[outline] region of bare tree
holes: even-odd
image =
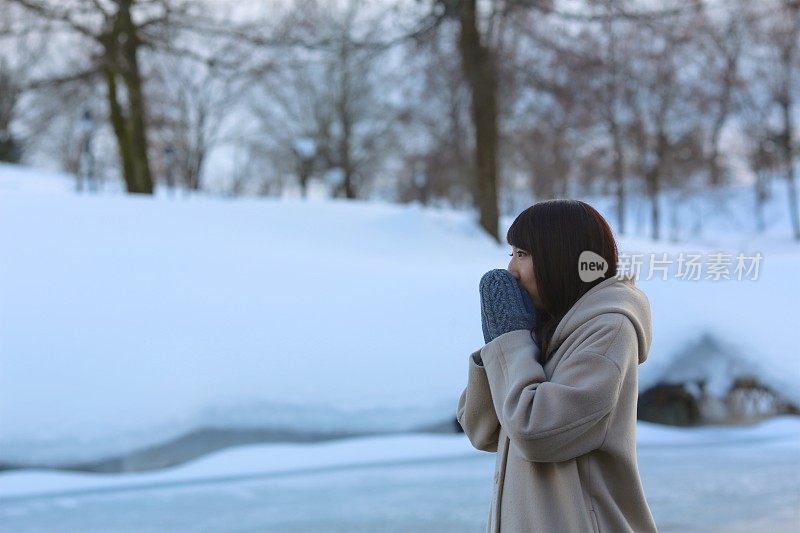
[[[631,89],[625,87],[626,61],[632,56],[631,43],[625,40],[618,28],[620,22],[614,16],[614,11],[620,9],[620,0],[605,0],[603,7],[606,17],[601,27],[605,38],[601,38],[595,49],[601,56],[601,68],[598,77],[601,83],[596,94],[599,104],[597,108],[611,141],[610,151],[613,161],[611,174],[616,185],[616,207],[617,229],[621,235],[626,232],[626,220],[625,216],[627,195],[626,184],[627,167],[626,169],[625,125],[624,92]]]
[[[695,57],[692,38],[694,17],[688,17],[678,23],[663,21],[645,26],[638,26],[640,49],[636,63],[632,66],[636,90],[632,92],[631,107],[634,111],[630,142],[636,149],[635,169],[644,182],[645,192],[651,204],[650,215],[650,230],[652,239],[659,239],[662,220],[661,205],[661,192],[671,183],[688,184],[697,172],[688,172],[693,168],[698,169],[697,145],[702,146],[700,139],[701,125],[693,97],[697,87],[705,82],[696,69],[688,67]]]
[[[726,169],[720,157],[721,135],[724,127],[735,111],[736,92],[741,89],[740,66],[745,44],[748,9],[746,3],[742,2],[728,10],[709,13],[708,0],[703,0],[698,4],[700,8],[697,15],[699,22],[699,29],[696,39],[698,52],[704,56],[704,71],[709,80],[697,92],[700,101],[699,110],[709,121],[708,151],[707,155],[708,167],[708,183],[712,186],[720,185],[725,181]]]
[[[153,157],[165,179],[179,181],[187,190],[200,190],[203,167],[209,152],[222,141],[222,123],[235,104],[244,84],[242,79],[206,63],[173,55],[162,54],[151,60],[149,116],[151,121]]]
[[[296,175],[304,194],[309,178],[314,175],[327,176],[333,185],[333,195],[352,199],[366,195],[392,144],[395,109],[384,94],[388,79],[378,60],[387,61],[385,47],[376,45],[382,32],[382,21],[359,0],[331,5],[309,0],[297,4],[287,16],[286,26],[294,27],[299,32],[311,32],[319,42],[313,46],[281,51],[281,57],[272,59],[269,76],[254,79],[259,84],[252,107],[261,122],[267,152],[271,153],[275,164]],[[302,40],[302,33],[291,38]]]
[[[626,6],[627,2],[598,2],[607,7],[598,13],[592,9],[565,11],[552,0],[516,0],[477,2],[477,0],[463,0],[459,1],[435,0],[442,17],[456,20],[459,28],[458,40],[462,69],[470,89],[475,146],[475,201],[479,211],[481,226],[498,240],[498,155],[501,129],[498,90],[499,65],[496,44],[504,40],[497,37],[498,32],[510,19],[532,14],[524,19],[536,27],[549,18],[576,24],[595,23],[616,19],[651,25],[659,20],[692,13],[694,6],[684,7],[634,10]],[[617,165],[616,174],[622,184],[625,162],[618,156],[622,154],[620,135],[617,131]],[[653,196],[657,196],[657,176],[651,172],[651,180]],[[658,221],[658,209],[653,207],[653,220]],[[589,0],[586,4],[591,7],[599,3]],[[620,186],[619,194],[624,196],[624,190]],[[620,201],[620,214],[625,202]],[[615,9],[607,9],[613,5]]]
[[[60,81],[72,81],[100,76],[106,84],[110,121],[117,139],[123,173],[129,192],[152,193],[153,187],[147,150],[146,109],[139,63],[139,56],[144,36],[145,28],[164,20],[166,9],[135,24],[136,0],[117,0],[113,2],[89,1],[58,3],[33,0],[8,0],[16,3],[35,15],[60,24],[82,36],[90,45],[91,62],[85,72],[65,74]],[[153,11],[152,5],[147,5],[148,11]]]
[[[18,102],[20,93],[20,89],[17,81],[5,58],[0,57],[0,161],[18,162],[21,156],[21,148],[18,142],[13,135],[11,130],[12,122]]]
[[[754,25],[754,30],[758,46],[754,53],[758,54],[756,81],[753,87],[753,91],[763,91],[769,99],[763,103],[776,113],[769,112],[770,123],[774,125],[774,139],[779,149],[788,189],[789,210],[794,239],[800,242],[800,208],[798,204],[798,197],[795,161],[798,149],[795,106],[800,94],[800,8],[800,0],[783,0],[779,9],[757,19]]]
[[[498,163],[497,159],[498,139],[497,84],[497,70],[492,50],[480,28],[477,0],[464,0],[456,3],[459,31],[458,39],[462,68],[471,91],[471,111],[475,137],[476,201],[479,213],[479,224],[499,242],[498,176]]]
[[[474,175],[474,161],[472,157],[474,141],[470,126],[470,96],[458,60],[458,54],[453,25],[447,25],[417,41],[407,48],[404,63],[408,71],[403,88],[402,106],[398,127],[403,129],[399,138],[402,144],[403,178],[398,184],[398,194],[401,201],[419,200],[425,203],[444,200],[455,206],[472,206],[474,201],[472,181],[464,178]]]
[[[178,33],[192,32],[204,35],[206,41],[213,37],[233,38],[235,33],[213,18],[203,3],[186,0],[73,0],[66,2],[39,0],[1,0],[20,6],[36,17],[50,22],[56,30],[70,32],[81,39],[79,49],[83,51],[84,57],[80,70],[52,73],[30,83],[32,89],[74,83],[100,83],[104,86],[109,120],[116,139],[122,172],[128,192],[150,194],[154,191],[149,150],[149,120],[142,61],[144,51],[156,51],[193,58],[199,61],[235,64],[237,57],[227,61],[205,55],[202,48],[183,47],[176,42]]]
[[[22,157],[26,139],[22,138],[18,125],[24,121],[24,112],[21,103],[25,95],[26,88],[36,68],[40,66],[44,55],[45,39],[42,34],[49,26],[31,20],[29,15],[18,6],[8,3],[0,3],[0,161],[18,162]]]

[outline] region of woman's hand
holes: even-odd
[[[483,334],[486,343],[505,333],[519,329],[533,330],[535,321],[535,307],[526,290],[522,287],[508,270],[502,269],[493,269],[483,275],[479,284],[479,290],[481,298],[481,313]]]

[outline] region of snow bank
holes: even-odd
[[[19,186],[22,170],[1,165],[0,174],[0,463],[51,465],[99,460],[157,444],[200,428],[281,428],[304,431],[404,431],[454,418],[457,398],[466,381],[468,353],[482,345],[477,282],[487,269],[507,266],[508,247],[494,244],[466,213],[361,201],[188,198],[77,195],[58,188],[59,177],[35,187]],[[800,326],[791,299],[800,293],[797,275],[800,253],[766,251],[759,281],[640,281],[652,304],[655,327],[651,358],[641,367],[640,390],[656,382],[673,357],[707,333],[727,345],[736,358],[787,397],[800,403],[799,372],[792,334]],[[666,247],[638,239],[622,239],[623,250],[662,250]],[[25,183],[36,183],[37,174],[27,173]]]
[[[28,470],[0,474],[0,501],[23,498],[146,488],[216,481],[228,481],[273,475],[305,473],[370,465],[384,465],[418,461],[441,461],[450,458],[486,454],[475,449],[463,435],[443,435],[407,434],[406,435],[365,437],[308,444],[262,444],[236,447],[214,453],[188,463],[156,472],[113,474],[92,474]],[[641,449],[663,446],[687,446],[704,447],[758,443],[762,452],[767,450],[766,446],[790,446],[796,448],[800,443],[800,418],[785,415],[745,427],[715,427],[685,428],[667,427],[645,422],[637,423],[637,446]]]

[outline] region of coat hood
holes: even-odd
[[[582,295],[561,320],[557,326],[551,341],[551,349],[554,353],[566,338],[580,326],[599,315],[607,313],[616,313],[625,315],[632,323],[636,331],[638,339],[638,356],[639,364],[643,363],[647,358],[652,341],[652,334],[651,311],[649,301],[645,293],[635,286],[633,274],[626,274],[620,277],[613,276],[601,282]]]

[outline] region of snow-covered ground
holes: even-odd
[[[509,247],[494,244],[467,213],[377,202],[314,199],[223,199],[203,195],[134,197],[121,194],[77,195],[66,176],[0,165],[0,464],[48,466],[94,462],[121,456],[203,429],[301,432],[408,432],[454,420],[457,398],[466,381],[468,354],[482,345],[477,282],[487,269],[507,266]],[[172,523],[176,529],[304,530],[332,519],[336,531],[375,530],[374,524],[398,522],[398,529],[481,531],[490,489],[492,456],[475,452],[463,435],[439,436],[408,433],[307,444],[270,444],[224,450],[179,467],[152,472],[95,476],[28,470],[0,473],[0,523],[16,530],[49,530],[53,523],[75,531],[119,529],[156,530]],[[794,304],[800,292],[800,249],[789,240],[789,224],[771,219],[764,238],[743,230],[734,239],[719,230],[691,243],[651,242],[639,230],[619,240],[625,253],[762,253],[757,279],[690,281],[673,277],[646,279],[647,267],[637,283],[649,296],[653,310],[654,340],[648,361],[639,368],[640,391],[664,379],[711,378],[708,388],[722,394],[736,376],[753,375],[787,399],[800,405],[800,367],[794,335],[800,324]],[[799,428],[791,416],[753,427],[677,429],[639,423],[641,470],[657,521],[668,531],[756,526],[762,518],[776,532],[797,517]],[[709,362],[691,356],[708,339],[726,356]],[[729,201],[746,202],[745,194],[733,190]],[[613,220],[602,198],[596,204]]]
[[[105,475],[29,471],[0,475],[0,522],[10,531],[164,531],[376,531],[483,532],[490,500],[494,455],[472,449],[465,437],[412,434],[399,436],[379,436],[305,445],[255,445],[221,451],[188,464],[158,472]],[[638,423],[638,455],[643,484],[660,531],[689,532],[769,531],[775,533],[796,531],[800,518],[800,417],[782,416],[748,427],[667,428],[645,422]]]
[[[362,201],[142,197],[73,194],[58,175],[34,173],[5,165],[0,166],[0,422],[0,463],[52,465],[97,461],[161,443],[201,428],[290,430],[311,432],[411,430],[452,419],[466,376],[468,354],[482,344],[477,283],[487,269],[507,266],[509,247],[494,244],[466,213]],[[649,359],[640,369],[641,391],[675,370],[670,365],[708,335],[725,348],[737,364],[715,370],[712,387],[723,390],[737,373],[752,373],[800,405],[800,370],[793,333],[800,328],[794,301],[800,290],[800,252],[763,250],[757,280],[640,280],[653,308],[654,339]],[[622,251],[678,253],[684,245],[652,243],[641,238],[621,238]]]

